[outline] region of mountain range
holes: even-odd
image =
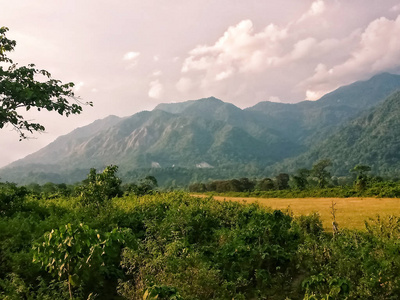
[[[128,181],[144,174],[151,174],[162,178],[161,184],[171,184],[176,176],[179,185],[198,180],[250,176],[270,176],[278,172],[294,172],[297,168],[310,167],[316,160],[329,157],[333,162],[332,173],[338,175],[347,175],[350,168],[357,164],[369,164],[374,171],[383,175],[392,175],[399,171],[400,163],[400,112],[400,80],[400,76],[384,73],[367,80],[341,87],[316,101],[304,101],[294,104],[267,102],[261,102],[252,107],[242,109],[213,97],[179,103],[159,104],[153,111],[144,111],[125,118],[111,116],[75,130],[61,137],[42,149],[1,169],[0,179],[21,183],[37,182],[44,183],[48,181],[73,183],[82,180],[92,167],[100,169],[111,164],[119,165],[121,176]]]

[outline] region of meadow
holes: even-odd
[[[331,231],[333,218],[332,213],[332,204],[335,211],[335,215],[336,221],[341,228],[353,229],[357,229],[361,230],[365,229],[365,222],[371,218],[375,219],[378,215],[382,217],[393,215],[400,216],[400,199],[396,198],[379,198],[363,197],[341,198],[265,198],[245,197],[213,196],[214,199],[222,201],[236,201],[246,203],[258,203],[260,205],[293,213],[294,216],[307,215],[314,213],[318,213],[323,224],[325,230]]]

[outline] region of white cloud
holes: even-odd
[[[80,82],[74,86],[74,90],[77,92],[81,90],[81,89],[84,85],[84,82]]]
[[[276,96],[270,96],[268,100],[268,101],[273,102],[277,102],[278,103],[282,102],[280,98]]]
[[[315,38],[309,37],[307,38],[299,41],[294,44],[293,50],[290,55],[292,60],[298,60],[310,55],[311,52],[312,54],[312,49],[317,45],[317,41]]]
[[[150,88],[148,92],[148,95],[150,98],[159,99],[163,96],[164,91],[164,87],[160,82],[158,79],[156,80],[151,82],[150,84]]]
[[[156,77],[161,76],[162,75],[162,71],[161,70],[157,70],[153,72],[152,75]]]
[[[229,69],[225,71],[223,71],[216,75],[215,79],[218,81],[229,78],[229,77],[234,74],[232,73],[234,72],[232,68],[230,69]]]
[[[311,17],[317,16],[321,14],[325,11],[326,7],[325,2],[322,0],[317,0],[312,3],[310,8],[306,13],[302,15],[298,21],[299,22],[301,22]]]
[[[206,71],[210,80],[219,80],[227,78],[237,73],[252,71],[256,71],[266,65],[270,65],[274,64],[275,58],[279,54],[280,48],[280,41],[287,37],[287,29],[278,27],[277,25],[271,24],[264,28],[261,32],[255,33],[252,21],[248,20],[243,20],[236,25],[228,28],[221,38],[219,38],[215,44],[211,46],[204,45],[198,46],[189,52],[189,56],[185,60],[182,67],[182,72],[187,73],[191,71]]]
[[[320,99],[324,94],[324,93],[320,91],[316,91],[308,90],[306,92],[306,100],[312,100],[312,101]]]
[[[214,43],[201,45],[192,49],[182,63],[181,72],[183,76],[176,85],[178,92],[190,91],[190,95],[202,95],[206,94],[223,95],[228,99],[238,99],[265,100],[278,94],[284,103],[306,99],[314,100],[340,86],[358,80],[367,78],[381,72],[400,69],[400,17],[396,20],[380,18],[363,27],[356,27],[346,32],[336,30],[338,18],[352,15],[350,11],[342,11],[345,4],[338,1],[315,0],[306,12],[297,19],[284,25],[271,24],[258,30],[251,20],[244,20],[228,28]]]
[[[396,4],[398,5],[394,5],[390,10],[391,11],[396,12],[400,11],[400,4]]]
[[[364,31],[358,36],[358,43],[347,59],[329,68],[323,65],[317,66],[313,75],[301,84],[311,89],[307,93],[307,98],[314,93],[319,95],[330,91],[345,83],[367,78],[379,73],[387,71],[392,71],[400,68],[400,16],[395,20],[390,20],[382,17],[371,22]]]
[[[186,93],[187,92],[193,88],[193,83],[191,79],[187,77],[183,77],[177,82],[176,86],[177,90],[182,93]]]
[[[309,13],[311,15],[317,15],[323,13],[325,9],[325,4],[323,0],[317,0],[312,3]]]
[[[179,91],[189,90],[187,86],[198,91],[198,94],[211,93],[215,95],[219,93],[230,95],[227,97],[242,97],[246,94],[253,94],[253,99],[266,100],[272,94],[287,93],[285,83],[292,86],[296,84],[313,73],[316,65],[328,58],[329,65],[343,61],[342,49],[347,50],[354,42],[354,37],[339,39],[320,39],[308,35],[308,31],[303,31],[301,26],[295,26],[291,23],[286,26],[281,26],[270,24],[259,31],[255,30],[253,23],[249,20],[243,20],[234,26],[230,26],[220,38],[212,45],[200,45],[191,50],[182,65],[181,72],[186,76],[178,82],[176,86]],[[321,13],[325,8],[323,2],[316,1],[311,10],[315,13]],[[262,88],[269,89],[269,93],[262,91]],[[269,82],[278,82],[274,87]],[[189,84],[193,81],[199,83],[195,85]]]
[[[133,60],[137,58],[139,58],[137,57],[141,54],[138,52],[130,51],[132,52],[128,52],[124,54],[123,59],[124,60]]]

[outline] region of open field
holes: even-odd
[[[224,201],[222,200],[241,201],[251,203],[257,202],[263,205],[276,209],[284,210],[289,208],[295,216],[302,215],[306,215],[315,212],[319,213],[323,222],[324,227],[328,230],[332,230],[332,216],[331,212],[332,202],[337,204],[335,205],[336,213],[336,220],[340,228],[359,229],[365,229],[364,222],[370,218],[374,218],[378,215],[382,216],[393,215],[400,215],[400,198],[296,198],[292,199],[276,198],[256,198],[232,197],[214,196],[214,199]]]

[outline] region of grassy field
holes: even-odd
[[[332,203],[335,203],[336,215],[336,220],[340,228],[359,229],[365,229],[364,221],[377,216],[400,215],[400,198],[297,198],[293,199],[273,198],[255,198],[233,197],[214,196],[215,200],[226,201],[241,201],[247,203],[252,203],[257,202],[262,205],[277,209],[285,210],[290,209],[295,216],[302,215],[306,215],[315,212],[319,213],[323,222],[324,226],[327,230],[332,230]]]

